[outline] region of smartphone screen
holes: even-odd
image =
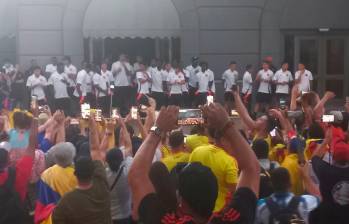
[[[113,109],[112,112],[112,118],[115,119],[119,119],[118,110],[117,109]]]
[[[114,85],[110,85],[110,89],[114,89],[116,87]]]
[[[213,103],[214,103],[214,99],[213,96],[207,96],[207,104],[209,105]]]
[[[271,136],[274,137],[276,136],[276,129],[273,129],[270,133]]]
[[[97,122],[101,122],[102,120],[102,110],[100,109],[96,109],[95,112],[95,119]]]
[[[83,119],[87,119],[90,117],[90,113],[91,107],[90,109],[90,104],[82,104],[81,107],[81,116]]]
[[[329,123],[334,122],[334,115],[323,115],[322,117],[322,121],[325,123]]]
[[[38,99],[37,101],[37,96],[32,96],[31,99],[31,106],[32,108],[36,108],[38,105],[38,101],[37,103]]]
[[[179,111],[178,120],[178,125],[184,126],[188,126],[204,124],[204,119],[202,113],[203,112],[199,109],[190,109],[186,110],[181,110]]]
[[[133,119],[137,119],[138,117],[138,109],[136,107],[132,107],[131,110],[131,118]]]

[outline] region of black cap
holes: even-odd
[[[192,56],[192,61],[198,61],[199,59],[199,57],[195,56],[193,58]]]

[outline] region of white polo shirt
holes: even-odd
[[[167,78],[167,80],[170,86],[170,94],[182,94],[182,84],[179,84],[179,82],[181,82],[185,80],[184,74],[180,72],[181,73],[176,74],[173,70],[172,72],[170,72]]]
[[[309,92],[311,90],[310,87],[310,81],[314,80],[313,79],[313,76],[311,72],[309,70],[305,70],[303,75],[301,76],[301,72],[299,71],[298,70],[295,74],[295,79],[299,79],[299,77],[301,77],[299,86],[299,91],[302,92],[302,91]]]
[[[48,85],[52,85],[54,89],[54,98],[57,99],[68,98],[69,96],[67,90],[67,83],[66,85],[63,81],[64,79],[68,81],[67,76],[65,73],[59,74],[58,72],[54,72],[50,77],[48,81]]]
[[[150,84],[149,80],[143,83],[140,82],[140,79],[145,80],[146,80],[152,77],[150,76],[149,72],[146,72],[138,71],[136,74],[137,81],[138,85],[138,93],[143,94],[149,94]]]
[[[226,92],[228,92],[232,91],[232,86],[237,84],[236,83],[236,82],[238,78],[238,72],[236,70],[232,71],[231,69],[228,69],[223,73],[222,78],[225,82],[225,86],[224,87]]]
[[[52,74],[56,72],[57,72],[57,66],[52,64],[48,64],[47,66],[46,64],[45,72]]]
[[[89,79],[89,75],[84,69],[78,72],[76,80],[76,84],[80,84],[80,88],[82,93],[82,96],[86,96],[87,90],[87,85],[90,78]],[[79,95],[76,89],[75,88],[74,95],[74,96],[79,97]]]
[[[68,77],[67,81],[69,82],[69,87],[75,87],[75,78],[77,74],[77,68],[73,65],[72,64],[68,66],[65,66],[65,70],[64,72],[67,76]],[[72,79],[70,76],[71,74],[73,77]]]
[[[194,68],[192,65],[188,65],[190,66],[187,66],[185,70],[187,70],[189,73],[189,80],[188,82],[189,86],[196,88],[197,82],[198,82],[197,75],[200,71],[201,73],[201,68],[202,67],[198,66]]]
[[[289,94],[289,83],[294,80],[293,79],[291,72],[287,70],[288,71],[282,71],[284,70],[280,69],[275,74],[273,78],[273,81],[280,82],[285,82],[288,84],[277,84],[276,89],[276,93],[287,94]]]
[[[167,81],[167,79],[164,73],[156,67],[151,67],[150,70],[152,82],[151,88],[152,92],[158,92],[162,93],[163,91],[163,82],[166,81]]]
[[[185,79],[186,77],[185,82],[182,86],[182,92],[188,92],[189,90],[189,88],[187,80],[188,79],[190,78],[190,72],[188,70],[184,69],[183,71],[184,73]]]
[[[105,91],[108,91],[109,83],[109,78],[107,74],[105,73],[101,75],[96,73],[95,73],[93,77],[93,84],[94,86],[98,86],[101,89]],[[97,97],[103,97],[107,95],[105,93],[100,91],[97,89],[96,88]]]
[[[262,81],[262,79],[267,81],[271,81],[273,78],[273,72],[270,70],[265,71],[264,69],[263,69],[259,71],[257,75],[258,76],[260,77],[260,83],[259,87],[258,92],[263,93],[271,94],[271,86],[269,82]]]
[[[243,79],[242,93],[245,94],[251,93],[252,91],[253,85],[252,87],[253,82],[252,75],[247,70],[244,74]]]
[[[204,72],[200,71],[201,72],[197,73],[197,77],[199,85],[198,90],[201,93],[205,93],[209,91],[209,82],[215,81],[214,80],[214,73],[209,69]],[[212,88],[211,90],[213,91]]]
[[[117,87],[121,87],[128,86],[130,85],[130,81],[128,76],[127,75],[126,71],[124,67],[120,61],[116,61],[118,62],[113,63],[112,68],[112,72],[114,76],[114,85]],[[125,62],[125,65],[127,69],[131,72],[133,70],[131,66],[128,62]],[[121,71],[118,73],[115,72],[120,69],[121,67]]]
[[[27,87],[31,87],[37,85],[39,85],[32,89],[31,90],[31,96],[35,95],[36,97],[37,95],[38,100],[42,100],[45,99],[45,95],[44,88],[45,87],[47,86],[47,81],[45,77],[41,75],[38,77],[37,78],[34,74],[30,76],[29,77],[26,84]]]

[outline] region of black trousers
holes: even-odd
[[[102,110],[102,113],[104,117],[109,117],[110,115],[110,97],[108,96],[102,96],[104,97],[99,97],[97,102],[98,106],[98,108]]]
[[[96,97],[93,93],[89,92],[90,93],[87,93],[84,101],[86,102],[84,103],[89,103],[91,108],[97,108],[97,101]]]
[[[135,101],[136,100],[131,98],[134,97],[132,93],[132,88],[128,86],[123,86],[121,87],[116,87],[114,90],[113,103],[113,107],[117,107],[118,108],[121,115],[121,116],[125,117],[129,112],[131,105]]]
[[[162,106],[166,106],[167,104],[166,95],[164,93],[160,92],[152,92],[151,96],[155,99],[157,106],[156,105],[156,110],[160,110]]]
[[[55,103],[54,101],[55,106],[55,110],[60,110],[65,112],[63,113],[67,116],[71,116],[73,115],[71,111],[71,105],[70,98],[61,98],[59,99],[55,99]]]
[[[204,93],[199,93],[196,98],[196,106],[205,105],[207,102],[207,94],[206,92]]]
[[[182,106],[182,94],[171,94],[169,98],[169,105],[180,106],[178,107]]]
[[[182,95],[182,106],[187,109],[192,108],[192,102],[190,98],[189,92],[183,92]]]
[[[197,88],[195,87],[193,87],[189,85],[189,99],[191,106],[192,107],[196,105],[198,105],[196,101],[196,97],[197,98],[195,94],[197,90]]]

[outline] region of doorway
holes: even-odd
[[[314,77],[313,85],[313,89],[321,95],[327,90],[332,91],[336,94],[336,99],[343,99],[349,95],[349,41],[349,37],[340,35],[318,35],[316,36],[296,36],[294,40],[294,67],[295,71],[298,62],[303,62],[306,66],[306,68],[312,72]]]

